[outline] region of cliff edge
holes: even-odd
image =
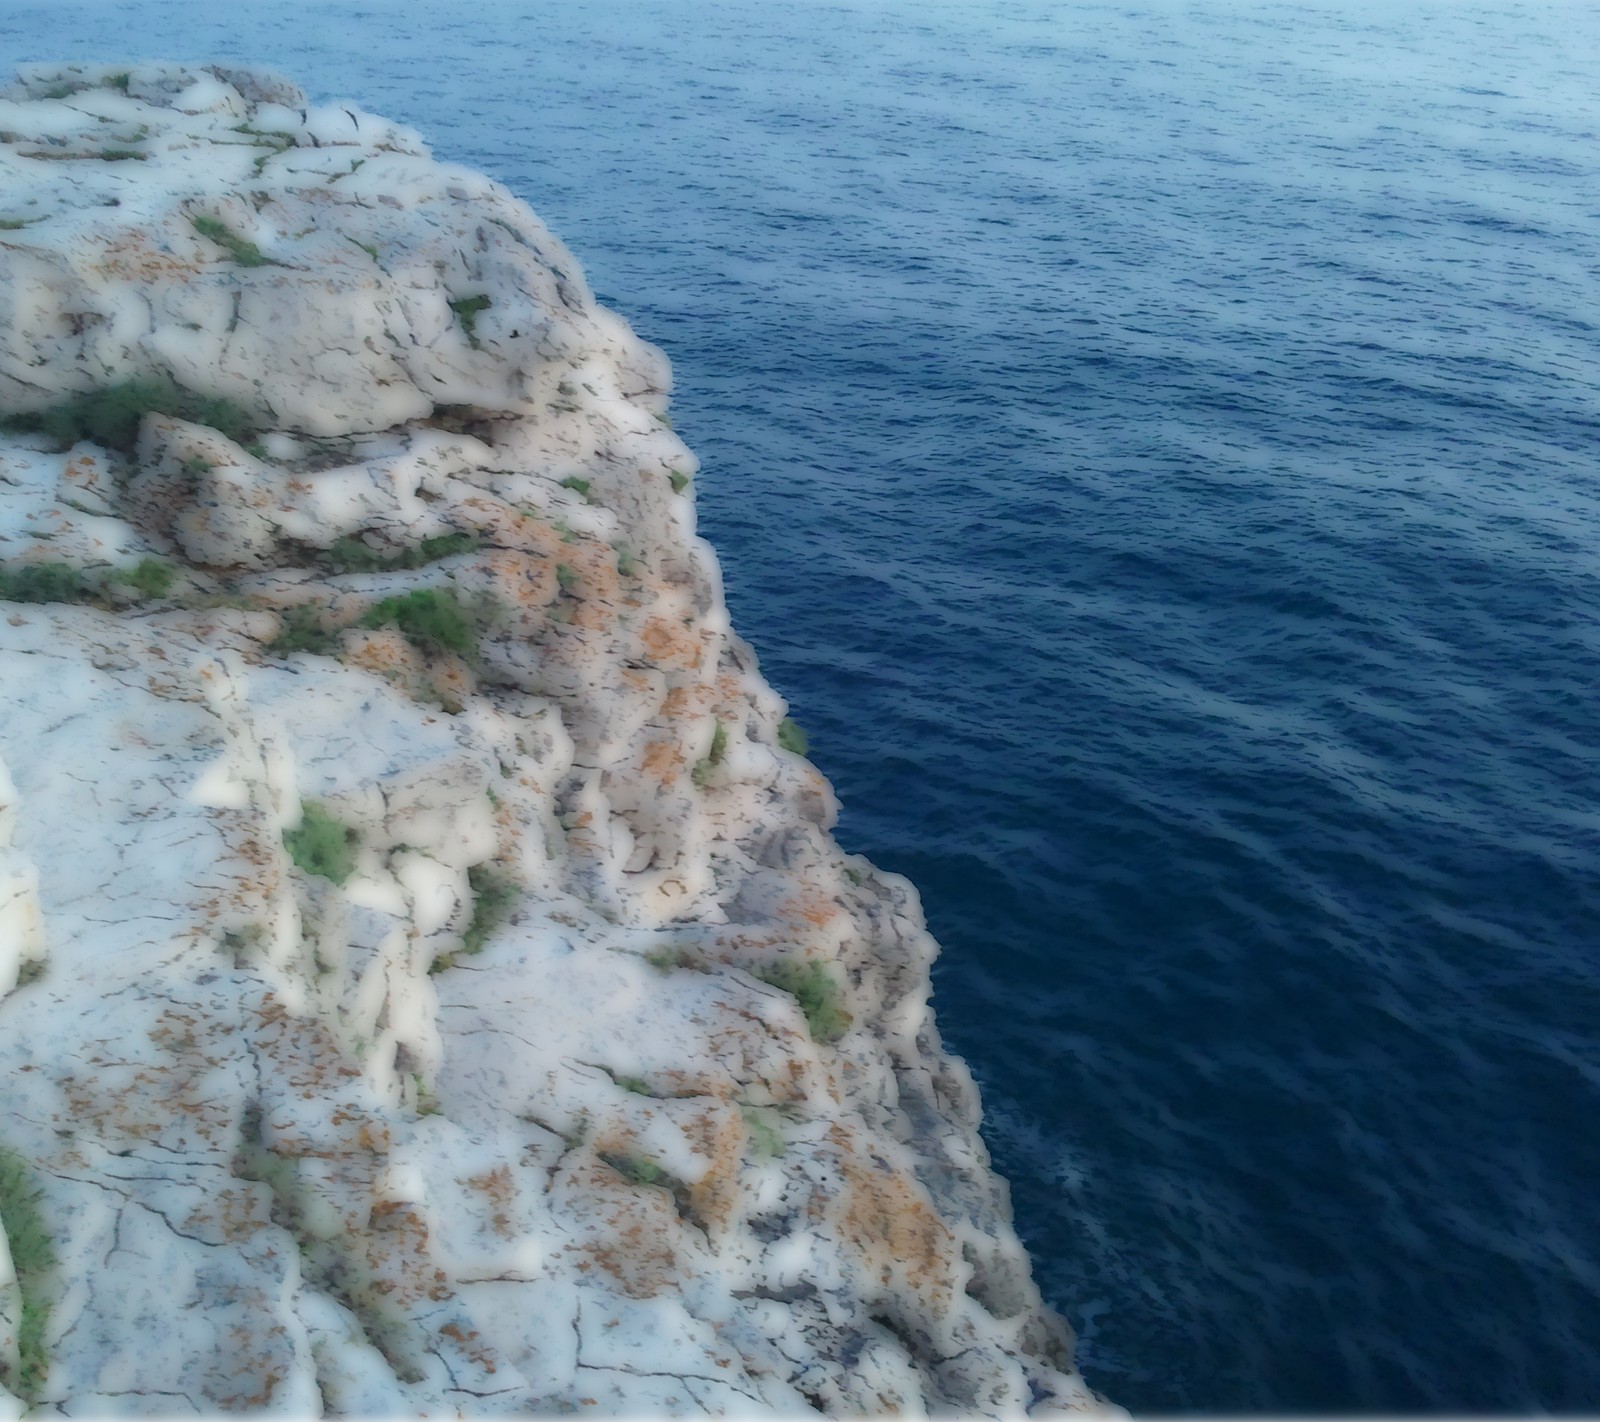
[[[304,1414],[1032,1412],[1101,1407],[1072,1366],[1070,1332],[1041,1302],[980,1138],[971,1077],[941,1046],[929,1005],[930,941],[913,888],[834,844],[835,799],[727,618],[713,551],[694,534],[693,457],[667,424],[668,363],[593,299],[575,260],[522,203],[484,176],[434,161],[415,132],[253,70],[34,66],[0,94],[0,1245],[0,1415],[262,1410]]]

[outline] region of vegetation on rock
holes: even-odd
[[[359,837],[357,831],[339,821],[317,802],[305,801],[302,807],[302,819],[299,828],[283,832],[283,841],[295,864],[306,873],[323,877],[336,884],[343,884],[354,870]]]
[[[755,970],[753,976],[794,996],[806,1018],[813,1041],[827,1045],[838,1040],[850,1026],[853,1017],[842,1007],[840,989],[821,962],[812,960],[803,964],[786,962]]]
[[[478,656],[478,620],[473,611],[451,588],[422,588],[380,600],[369,609],[360,624],[368,629],[392,624],[425,656],[453,653],[473,662]]]
[[[254,431],[254,417],[242,407],[224,398],[203,396],[162,379],[146,376],[73,397],[47,410],[9,415],[0,420],[0,428],[42,433],[66,449],[84,439],[128,454],[134,449],[144,415],[153,412],[211,427],[238,443],[249,438]]]
[[[16,1336],[18,1363],[14,1377],[4,1375],[8,1370],[0,1370],[0,1381],[25,1402],[35,1401],[48,1369],[44,1341],[51,1305],[42,1297],[45,1281],[56,1265],[53,1248],[37,1205],[41,1194],[28,1164],[15,1152],[0,1145],[0,1215],[21,1297],[21,1309]]]

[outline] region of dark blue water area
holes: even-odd
[[[934,976],[939,1020],[984,1087],[987,1135],[1046,1295],[1074,1323],[1090,1383],[1136,1411],[1600,1411],[1600,963],[1600,286],[1600,11],[1572,4],[1116,4],[628,0],[269,4],[225,20],[211,4],[0,3],[0,58],[253,57],[423,129],[440,155],[486,169],[527,199],[578,252],[598,292],[675,360],[677,424],[702,458],[700,523],[723,557],[731,607],[843,797],[842,839],[917,882],[944,953]]]

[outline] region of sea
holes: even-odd
[[[485,170],[528,201],[575,250],[598,294],[674,361],[676,426],[701,458],[699,525],[721,554],[731,609],[843,799],[842,842],[916,881],[943,953],[934,973],[938,1020],[983,1087],[987,1138],[1046,1297],[1073,1325],[1090,1385],[1137,1413],[1600,1412],[1600,6],[1547,1],[1178,0],[293,0],[0,0],[0,60],[252,60],[421,129],[439,156]]]

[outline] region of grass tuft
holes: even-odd
[[[676,469],[669,469],[668,476],[674,493],[681,494],[690,482],[690,477],[686,472]]]
[[[134,449],[144,415],[154,412],[214,428],[236,443],[250,437],[256,421],[250,413],[228,399],[202,396],[159,378],[141,378],[72,398],[46,411],[7,416],[0,420],[0,428],[43,433],[65,449],[84,439],[128,454]]]
[[[469,884],[475,896],[471,920],[463,935],[463,953],[475,954],[481,951],[491,933],[506,920],[520,895],[520,888],[513,880],[487,864],[472,866],[468,871]]]
[[[631,1156],[601,1152],[600,1159],[635,1185],[649,1187],[659,1186],[675,1193],[686,1188],[683,1183],[654,1161],[642,1156]]]
[[[353,871],[359,837],[357,831],[337,820],[315,801],[305,801],[302,806],[302,821],[298,828],[284,832],[283,841],[295,864],[306,873],[323,877],[336,884],[343,884]]]
[[[162,597],[169,591],[174,579],[174,571],[171,566],[157,559],[148,557],[141,560],[134,568],[116,570],[106,577],[107,584],[129,586],[147,597]]]
[[[476,617],[450,588],[424,588],[383,599],[370,608],[360,623],[365,628],[375,628],[392,624],[425,656],[449,652],[475,662],[478,653]]]
[[[476,550],[482,542],[477,535],[457,531],[423,539],[416,547],[402,550],[394,554],[385,554],[369,546],[363,539],[353,536],[342,536],[326,552],[327,559],[338,571],[359,573],[416,569],[444,558]]]
[[[475,349],[481,348],[475,333],[476,318],[492,304],[489,296],[480,294],[469,298],[465,298],[449,302],[449,306],[460,322],[471,346]]]
[[[94,590],[79,570],[63,563],[25,565],[12,571],[0,570],[0,601],[27,603],[63,602],[70,603],[87,601]]]
[[[783,1137],[766,1117],[771,1113],[754,1108],[745,1108],[742,1113],[748,1131],[753,1153],[759,1157],[777,1158],[785,1155],[786,1147]]]
[[[286,609],[280,615],[282,626],[278,636],[266,646],[266,650],[277,655],[286,655],[297,652],[306,652],[319,655],[332,655],[339,647],[338,633],[325,628],[317,608],[303,604]]]
[[[809,741],[805,731],[791,718],[785,717],[780,724],[777,735],[778,744],[783,750],[802,756],[807,754]]]
[[[54,1251],[37,1203],[42,1196],[28,1164],[15,1152],[0,1146],[0,1215],[21,1294],[21,1314],[16,1336],[18,1363],[14,1377],[0,1373],[10,1390],[26,1402],[35,1401],[49,1370],[44,1345],[51,1305],[40,1297],[46,1280],[56,1266]]]
[[[39,603],[81,603],[103,601],[113,586],[130,586],[146,597],[165,596],[174,578],[173,568],[157,559],[148,557],[132,568],[117,569],[92,577],[65,563],[31,564],[8,570],[0,568],[0,602]]]
[[[644,960],[659,971],[666,973],[680,969],[696,967],[699,962],[698,956],[691,950],[681,945],[674,945],[656,949],[644,955]]]
[[[228,251],[230,255],[240,266],[257,267],[273,264],[270,258],[266,257],[255,244],[237,235],[218,219],[208,216],[199,216],[191,219],[191,224],[196,232]]]
[[[840,1003],[841,991],[822,964],[812,959],[804,964],[785,962],[754,971],[753,976],[795,997],[804,1013],[813,1040],[823,1044],[832,1043],[842,1037],[853,1019]]]
[[[715,727],[710,747],[706,756],[695,764],[691,772],[691,779],[696,786],[703,790],[708,786],[711,771],[723,761],[726,752],[727,734],[725,726],[718,720]]]
[[[582,497],[589,501],[591,486],[591,481],[575,476],[570,476],[560,480],[560,486],[578,493]]]

